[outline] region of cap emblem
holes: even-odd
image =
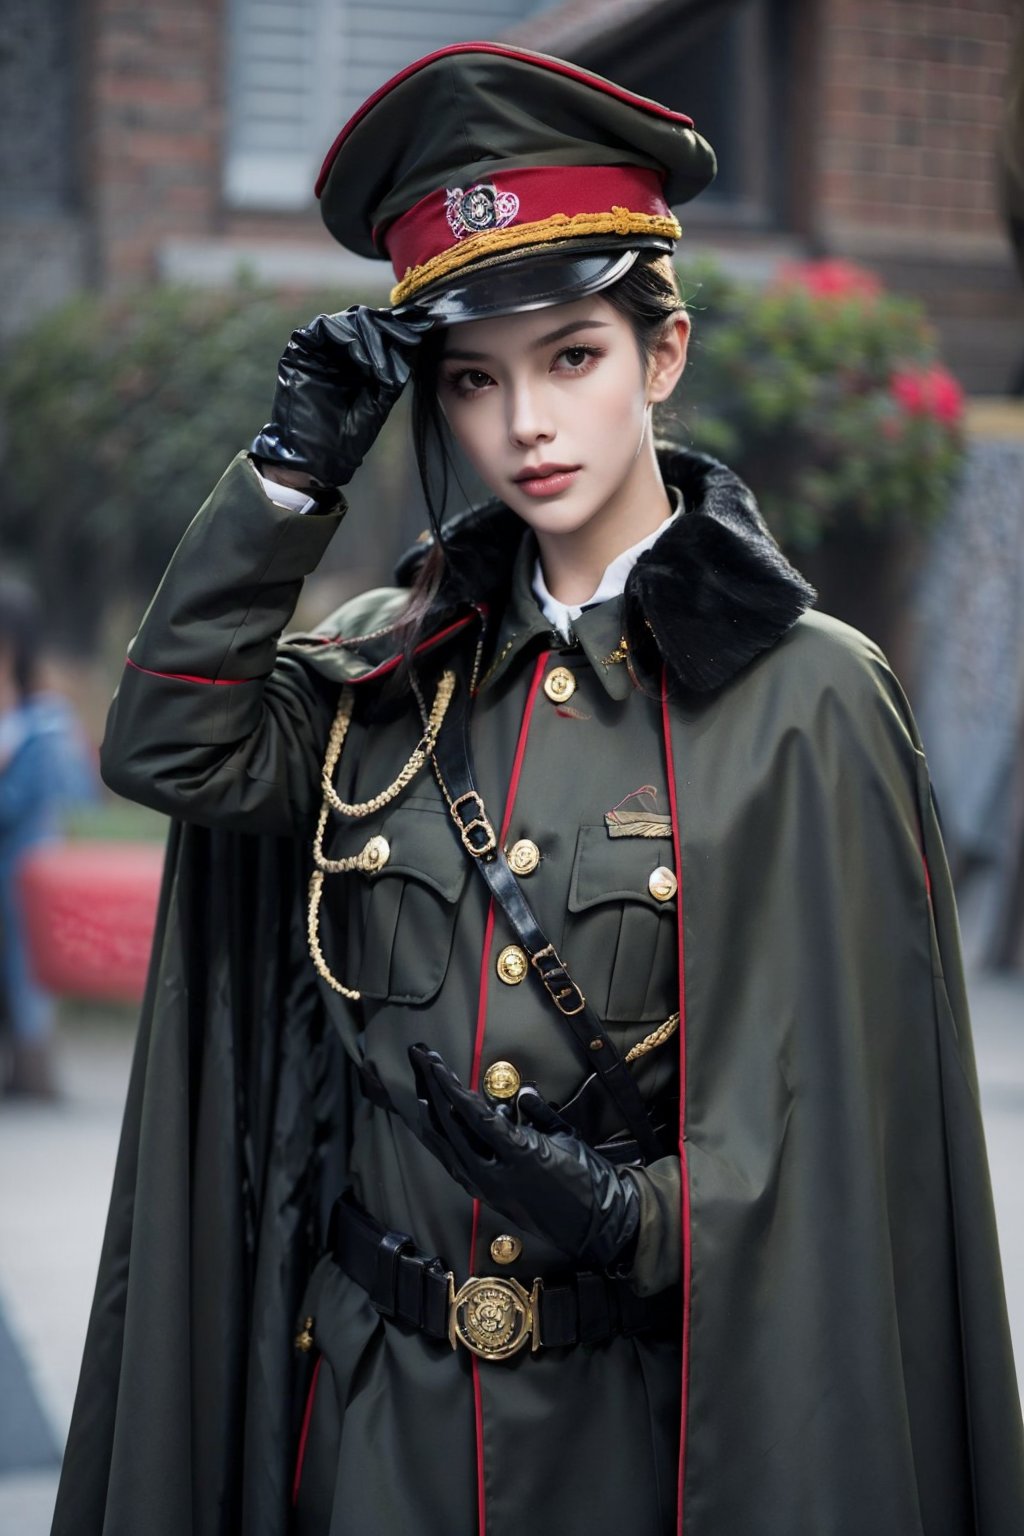
[[[500,229],[512,223],[519,211],[519,198],[514,193],[500,192],[493,183],[479,183],[464,191],[460,188],[446,189],[446,214],[449,225],[457,240],[490,229]]]

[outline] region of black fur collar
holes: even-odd
[[[764,521],[751,490],[731,469],[707,454],[685,449],[659,450],[663,478],[682,492],[685,513],[638,560],[626,581],[624,595],[625,634],[635,667],[657,680],[664,665],[673,694],[704,694],[722,687],[756,656],[777,642],[816,598],[815,591],[786,559]],[[470,600],[487,602],[492,609],[501,608],[524,525],[501,502],[493,501],[461,513],[445,524],[446,569],[431,610],[430,626]],[[396,574],[403,584],[411,581],[429,545],[420,544],[403,559]]]

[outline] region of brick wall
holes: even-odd
[[[818,247],[865,261],[894,289],[922,298],[939,330],[946,355],[968,389],[985,394],[1006,391],[1024,375],[1024,295],[998,201],[997,156],[1012,46],[1024,13],[1018,0],[824,0],[825,25],[821,29],[820,137],[815,224]]]
[[[942,328],[952,362],[973,390],[999,390],[1014,376],[1024,355],[1024,297],[998,210],[993,156],[1004,102],[1005,75],[1021,0],[793,0],[797,32],[810,38],[791,89],[805,105],[792,165],[799,184],[788,234],[811,249],[864,259],[897,289],[923,294]],[[154,280],[171,242],[195,242],[204,250],[278,249],[291,242],[332,254],[314,207],[295,215],[231,211],[222,202],[226,0],[88,0],[78,13],[87,18],[77,57],[83,82],[76,126],[84,213],[90,224],[92,274],[100,287],[117,289]],[[10,0],[23,17],[64,16],[59,0]],[[758,232],[743,229],[731,238],[756,254]],[[60,287],[34,259],[27,267],[56,292]],[[60,236],[55,245],[64,256],[73,245]],[[52,110],[54,95],[38,92]]]
[[[156,274],[156,251],[164,237],[215,232],[221,208],[222,54],[224,24],[222,0],[93,0],[91,7],[89,136],[98,278],[104,288],[151,280]]]
[[[78,90],[75,25],[63,0],[5,0],[0,45],[0,286],[5,301],[0,306],[0,338],[13,333],[39,313],[74,292],[84,282],[86,250],[75,118]]]
[[[957,1],[830,0],[823,42],[821,102],[823,137],[819,216],[824,229],[834,220],[899,235],[915,234],[931,244],[938,232],[1003,239],[994,190],[994,155],[1001,117],[1014,21],[1022,11],[1018,0]]]

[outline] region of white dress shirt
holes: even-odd
[[[584,608],[604,601],[623,592],[629,573],[642,553],[651,548],[664,531],[682,515],[682,497],[677,488],[669,486],[667,490],[675,509],[656,529],[619,554],[608,564],[593,594],[583,605],[564,605],[550,593],[544,580],[540,559],[536,560],[532,584],[532,590],[544,615],[566,640],[570,633],[573,621],[578,618]]]

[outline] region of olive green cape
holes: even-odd
[[[684,1080],[682,1254],[685,1359],[678,1529],[688,1536],[1011,1536],[1024,1529],[1024,1453],[952,892],[920,741],[904,696],[876,646],[834,620],[806,612],[719,687],[665,704],[680,855],[680,1066]],[[290,1345],[302,1288],[320,1244],[326,1207],[344,1181],[348,1081],[315,989],[304,936],[305,852],[294,839],[175,826],[171,834],[160,912],[93,1312],[53,1529],[55,1536],[285,1536],[301,1361]],[[339,679],[359,668],[326,645],[292,646],[292,666]],[[362,601],[359,632],[374,629]]]

